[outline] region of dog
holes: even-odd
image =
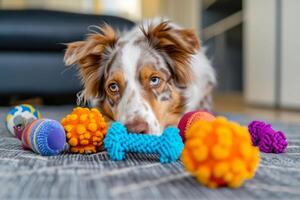
[[[80,97],[86,102],[92,102],[92,105],[98,107],[108,122],[119,121],[125,124],[130,132],[160,135],[165,127],[172,125],[176,126],[180,118],[184,113],[197,109],[211,110],[212,100],[212,91],[216,83],[215,72],[206,56],[194,31],[182,28],[169,21],[160,21],[137,26],[127,32],[119,33],[109,25],[105,24],[98,28],[98,31],[91,34],[83,41],[79,41],[67,44],[64,60],[67,66],[77,64],[83,87]]]

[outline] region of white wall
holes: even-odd
[[[244,93],[246,101],[253,104],[258,104],[272,106],[275,104],[275,54],[276,40],[275,29],[276,20],[275,15],[275,0],[244,0],[243,10],[244,14],[244,86]]]
[[[300,0],[287,0],[282,2],[282,48],[281,77],[281,105],[285,107],[293,108],[295,107],[300,108]]]

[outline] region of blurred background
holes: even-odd
[[[193,28],[198,34],[202,41],[202,45],[217,72],[218,80],[218,85],[215,96],[215,111],[220,112],[232,112],[244,114],[260,114],[270,118],[293,122],[300,122],[300,93],[299,89],[300,57],[297,50],[300,49],[300,29],[298,25],[300,0],[153,0],[0,0],[0,105],[5,106],[22,102],[50,105],[76,104],[76,94],[81,87],[74,69],[65,67],[63,63],[64,43],[83,39],[88,31],[88,25],[97,25],[106,22],[121,30],[129,29],[141,20],[157,17],[164,17],[168,18],[184,27]]]

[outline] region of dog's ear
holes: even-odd
[[[186,86],[191,80],[191,70],[189,66],[190,57],[198,51],[200,47],[200,44],[193,30],[187,29],[181,29],[172,27],[168,21],[165,21],[155,26],[151,25],[147,27],[142,27],[141,29],[149,43],[153,47],[166,55],[170,58],[166,60],[170,66],[175,79],[178,85],[182,86]]]
[[[112,27],[106,24],[105,23],[102,27],[98,27],[100,32],[98,33],[94,33],[89,35],[85,41],[80,41],[67,44],[67,49],[65,53],[64,60],[66,65],[78,64],[86,58],[90,56],[96,56],[101,57],[104,52],[108,47],[113,48],[116,43],[118,39],[118,35],[117,34]]]
[[[80,77],[84,86],[83,94],[86,100],[97,96],[98,95],[101,78],[104,74],[103,72],[101,76],[100,70],[101,64],[105,56],[108,56],[109,52],[113,49],[118,39],[118,37],[116,33],[111,26],[105,24],[103,27],[99,28],[100,32],[96,33],[90,34],[85,41],[79,41],[71,43],[67,45],[67,49],[65,53],[64,60],[66,65],[70,65],[77,64],[79,68]]]

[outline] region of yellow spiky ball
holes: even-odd
[[[97,109],[93,108],[91,109],[78,107],[73,109],[71,113],[61,120],[61,124],[62,124],[66,132],[67,141],[70,146],[70,151],[74,153],[95,153],[98,151],[102,150],[102,145],[104,137],[107,131],[107,125],[101,113]]]
[[[252,145],[250,135],[248,132],[247,128],[242,126],[237,123],[228,121],[225,117],[217,117],[214,121],[210,122],[204,121],[197,121],[186,131],[186,142],[181,158],[186,169],[195,176],[200,183],[211,188],[214,188],[222,186],[228,186],[234,188],[240,187],[246,179],[251,179],[254,175],[259,162],[259,152],[257,148]]]

